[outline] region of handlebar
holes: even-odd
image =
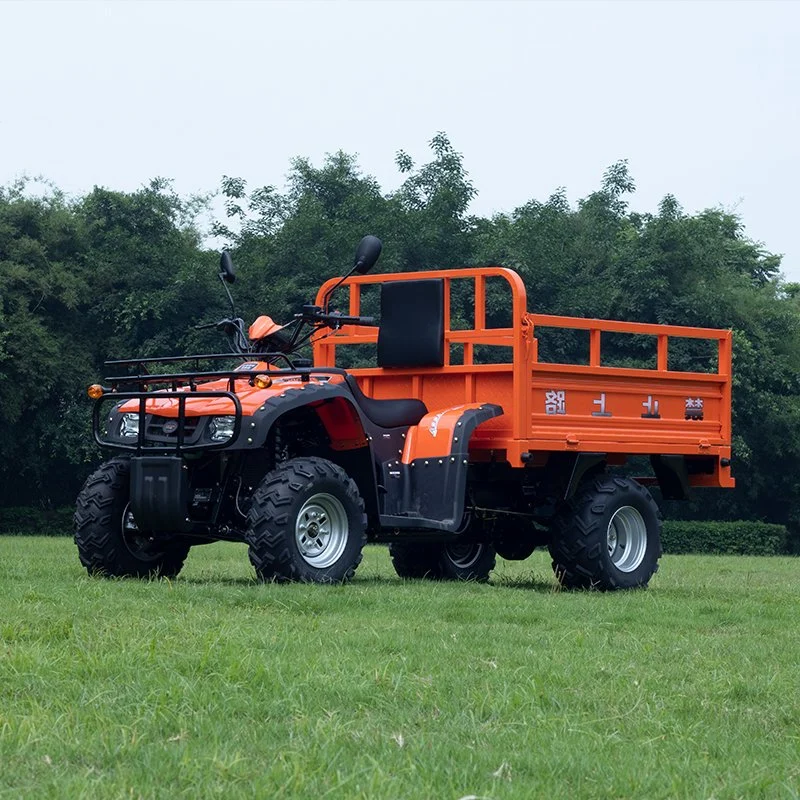
[[[337,328],[343,325],[350,325],[373,326],[375,321],[373,317],[352,316],[337,314],[320,314],[319,318],[327,324]]]
[[[337,329],[343,325],[352,325],[371,326],[375,324],[374,317],[344,315],[337,312],[331,313],[325,313],[319,306],[309,305],[305,305],[303,309],[302,313],[294,316],[308,322],[314,322],[321,323],[332,328]]]
[[[199,324],[194,326],[194,330],[214,329],[226,332],[230,332],[238,330],[242,320],[234,319],[224,319],[214,323]]]
[[[228,338],[232,352],[239,354],[243,354],[249,352],[250,346],[244,326],[244,321],[239,318],[226,318],[214,323],[207,323],[194,326],[194,330],[215,329],[224,333]]]
[[[300,333],[304,323],[311,323],[312,331],[319,326],[324,326],[336,331],[345,325],[372,326],[376,323],[374,317],[345,315],[337,312],[327,313],[317,305],[306,305],[300,314],[295,314],[295,321],[300,324],[292,336],[284,337],[279,333],[271,334],[258,342],[250,342],[246,333],[243,320],[226,318],[214,323],[204,323],[193,326],[195,330],[215,329],[223,332],[228,336],[233,353],[246,354],[268,339],[272,340],[269,349],[286,354],[293,352],[310,339],[311,333],[301,338]]]

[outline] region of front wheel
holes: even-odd
[[[571,588],[593,588],[608,590],[645,587],[657,569],[661,551],[660,535],[661,521],[659,510],[647,489],[631,479],[617,476],[602,475],[584,483],[574,498],[555,518],[551,532],[550,551],[556,576],[563,586]]]
[[[248,516],[247,540],[250,559],[260,581],[299,581],[319,583],[340,583],[351,579],[362,558],[362,551],[365,541],[364,504],[355,484],[339,466],[321,457],[293,458],[268,474],[254,493]]]
[[[174,577],[179,573],[190,549],[189,545],[174,536],[139,530],[130,507],[130,461],[118,457],[104,464],[88,478],[77,499],[75,518],[75,542],[78,548],[80,561],[89,573],[113,577]]]

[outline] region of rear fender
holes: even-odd
[[[451,532],[458,531],[463,522],[469,455],[469,441],[476,428],[485,421],[504,414],[502,407],[494,404],[466,404],[429,413],[417,425],[409,428],[401,458],[384,464],[386,493],[381,523],[382,527],[413,528],[428,528]]]

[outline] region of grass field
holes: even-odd
[[[180,578],[172,583],[89,579],[83,572],[70,539],[0,537],[0,797],[92,797],[504,798],[561,797],[797,798],[800,794],[800,623],[800,561],[784,558],[664,556],[661,570],[645,593],[557,592],[545,553],[521,563],[501,562],[490,585],[403,582],[395,577],[385,549],[369,547],[354,583],[343,587],[256,585],[243,546],[223,544],[194,549]]]

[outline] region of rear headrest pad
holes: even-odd
[[[391,281],[381,285],[381,315],[377,349],[377,361],[379,367],[441,367],[444,363],[444,283],[442,279]]]

